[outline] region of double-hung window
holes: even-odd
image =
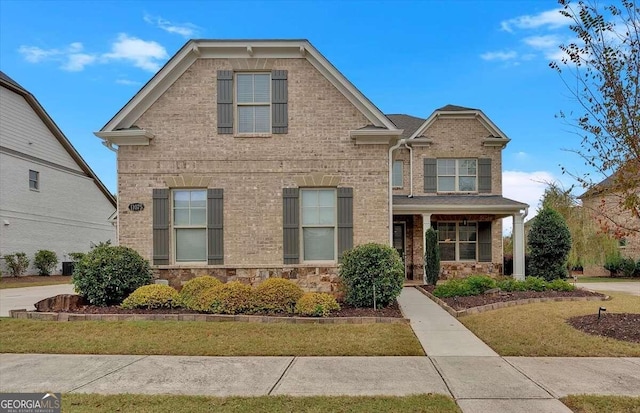
[[[303,257],[304,261],[334,261],[336,258],[336,221],[337,223],[336,193],[336,189],[303,189],[301,192],[302,241]]]
[[[29,188],[33,190],[39,190],[39,171],[29,170]]]
[[[236,73],[236,87],[237,129],[238,133],[271,133],[271,73]]]
[[[397,160],[393,162],[392,179],[392,186],[395,188],[402,188],[403,186],[403,161],[401,160]]]
[[[438,192],[473,192],[477,191],[477,159],[437,159],[437,177]]]
[[[175,258],[176,262],[195,262],[207,260],[207,190],[173,190],[173,223],[175,254]]]
[[[478,228],[476,222],[438,222],[437,226],[438,232],[438,237],[440,252],[440,257],[442,261],[477,261],[477,240]]]

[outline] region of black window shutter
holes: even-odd
[[[207,223],[208,265],[220,265],[224,263],[223,240],[223,189],[207,189]]]
[[[272,75],[272,134],[284,134],[288,133],[288,72],[285,70],[273,70]]]
[[[424,158],[424,193],[433,193],[437,192],[437,160],[434,158]]]
[[[233,134],[233,71],[223,70],[219,70],[217,73],[217,110],[218,132],[220,134]]]
[[[153,225],[153,265],[169,265],[169,248],[170,242],[169,240],[170,226],[169,220],[170,214],[169,189],[153,189],[153,209],[152,213]]]
[[[345,251],[353,247],[353,188],[338,188],[337,201],[338,234],[338,260],[340,261],[344,252]]]
[[[478,160],[478,192],[483,193],[490,193],[492,190],[491,158],[482,158]]]
[[[299,188],[283,188],[283,254],[284,264],[294,264],[299,263],[300,257],[299,251],[300,247],[299,242],[300,231],[299,224]]]
[[[478,222],[478,262],[492,262],[492,240],[491,221],[485,222]]]

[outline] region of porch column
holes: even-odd
[[[423,222],[422,234],[423,252],[422,256],[423,266],[423,282],[426,286],[426,269],[424,265],[424,257],[426,253],[426,241],[425,236],[426,232],[431,226],[430,221],[431,223],[431,215],[433,214],[428,213],[430,214],[422,214]]]
[[[526,216],[526,212],[520,212],[513,215],[513,230],[512,234],[513,242],[513,277],[518,280],[525,280],[525,261],[524,238],[524,217]]]

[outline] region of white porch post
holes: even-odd
[[[430,227],[431,229],[431,215],[433,215],[429,213],[427,214],[422,214],[423,222],[422,235],[423,251],[422,258],[424,262],[424,257],[426,253],[426,243],[425,236],[426,232]],[[426,284],[426,269],[423,261],[423,283]]]
[[[518,280],[525,280],[525,262],[524,239],[524,219],[526,215],[526,211],[524,212],[520,212],[513,215],[513,230],[512,234],[513,240],[513,277]]]

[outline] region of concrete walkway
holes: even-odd
[[[398,300],[427,353],[427,357],[201,357],[165,356],[0,354],[0,392],[34,392],[41,391],[114,394],[125,393],[150,394],[178,394],[224,396],[290,395],[299,396],[324,395],[403,395],[423,393],[443,394],[454,397],[464,413],[487,412],[514,412],[571,413],[557,398],[570,394],[603,394],[640,396],[640,358],[556,358],[500,357],[451,316],[414,288],[405,288]]]
[[[59,285],[41,286],[17,288],[0,289],[0,317],[9,317],[9,310],[20,309],[35,310],[34,303],[46,298],[61,294],[73,294],[73,284],[63,284]]]
[[[579,283],[581,282],[575,283],[577,287],[594,291],[617,292],[621,292],[633,295],[640,296],[640,282],[625,282],[621,281],[619,282],[609,282]]]

